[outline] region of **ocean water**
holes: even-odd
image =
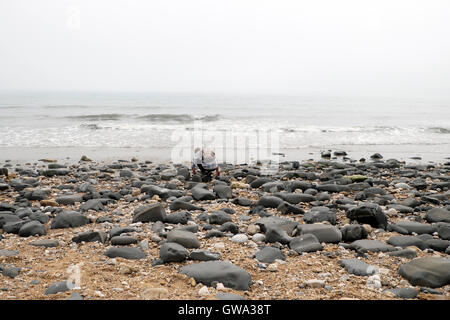
[[[286,152],[333,149],[362,150],[371,146],[382,152],[384,148],[391,150],[402,150],[414,155],[431,150],[443,158],[450,155],[450,103],[445,101],[351,98],[343,97],[237,95],[140,93],[1,93],[0,98],[0,117],[1,121],[0,150],[8,150],[32,148],[38,150],[65,148],[128,149],[170,149],[183,143],[179,138],[194,132],[200,127],[202,132],[225,132],[230,136],[238,137],[269,129],[276,137],[279,150]],[[225,142],[216,138],[215,147],[222,148]],[[9,155],[3,154],[3,159]]]

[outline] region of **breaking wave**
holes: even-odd
[[[182,123],[187,122],[191,122],[195,120],[199,120],[209,122],[221,120],[221,116],[217,114],[213,115],[195,116],[187,114],[148,114],[146,115],[137,117],[137,119],[155,122],[178,122]]]
[[[67,116],[62,118],[69,119],[79,120],[90,121],[117,121],[121,119],[130,117],[130,115],[125,114],[121,114],[114,113],[110,114],[99,114],[87,115]]]

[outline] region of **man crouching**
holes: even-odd
[[[193,159],[192,164],[192,171],[195,176],[196,172],[196,168],[200,169],[201,174],[202,182],[210,182],[212,179],[212,172],[216,171],[216,176],[220,176],[220,174],[217,160],[213,151],[208,149],[204,149],[197,147],[195,150]]]

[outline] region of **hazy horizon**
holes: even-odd
[[[51,0],[35,1],[18,0],[0,3],[0,65],[2,72],[0,79],[0,92],[93,92],[211,94],[237,94],[389,98],[414,98],[440,100],[450,100],[450,38],[447,33],[450,28],[450,1],[385,1],[371,2],[350,0],[336,1],[220,1],[195,0],[191,1],[117,1]]]

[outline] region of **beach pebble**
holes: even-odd
[[[248,239],[247,235],[243,234],[238,234],[234,235],[231,239],[232,242],[239,243],[244,243],[248,241]]]
[[[323,288],[325,286],[325,282],[324,280],[314,279],[310,279],[312,280],[308,280],[304,283],[306,287],[315,288]]]
[[[216,290],[221,291],[222,291],[226,290],[225,286],[221,283],[220,282],[216,284]]]
[[[258,233],[259,231],[260,233],[260,227],[258,225],[252,224],[248,226],[247,230],[247,234],[252,235],[254,235]]]
[[[207,286],[203,286],[198,292],[199,295],[203,297],[207,296],[211,295],[210,294],[209,290]]]
[[[252,236],[252,240],[255,242],[264,242],[265,240],[265,235],[260,233],[257,233]]]
[[[216,249],[220,249],[219,250],[225,249],[225,244],[223,242],[219,242],[214,244],[213,243],[213,247]]]
[[[278,271],[278,263],[272,263],[268,265],[266,269],[268,271],[274,272]]]

